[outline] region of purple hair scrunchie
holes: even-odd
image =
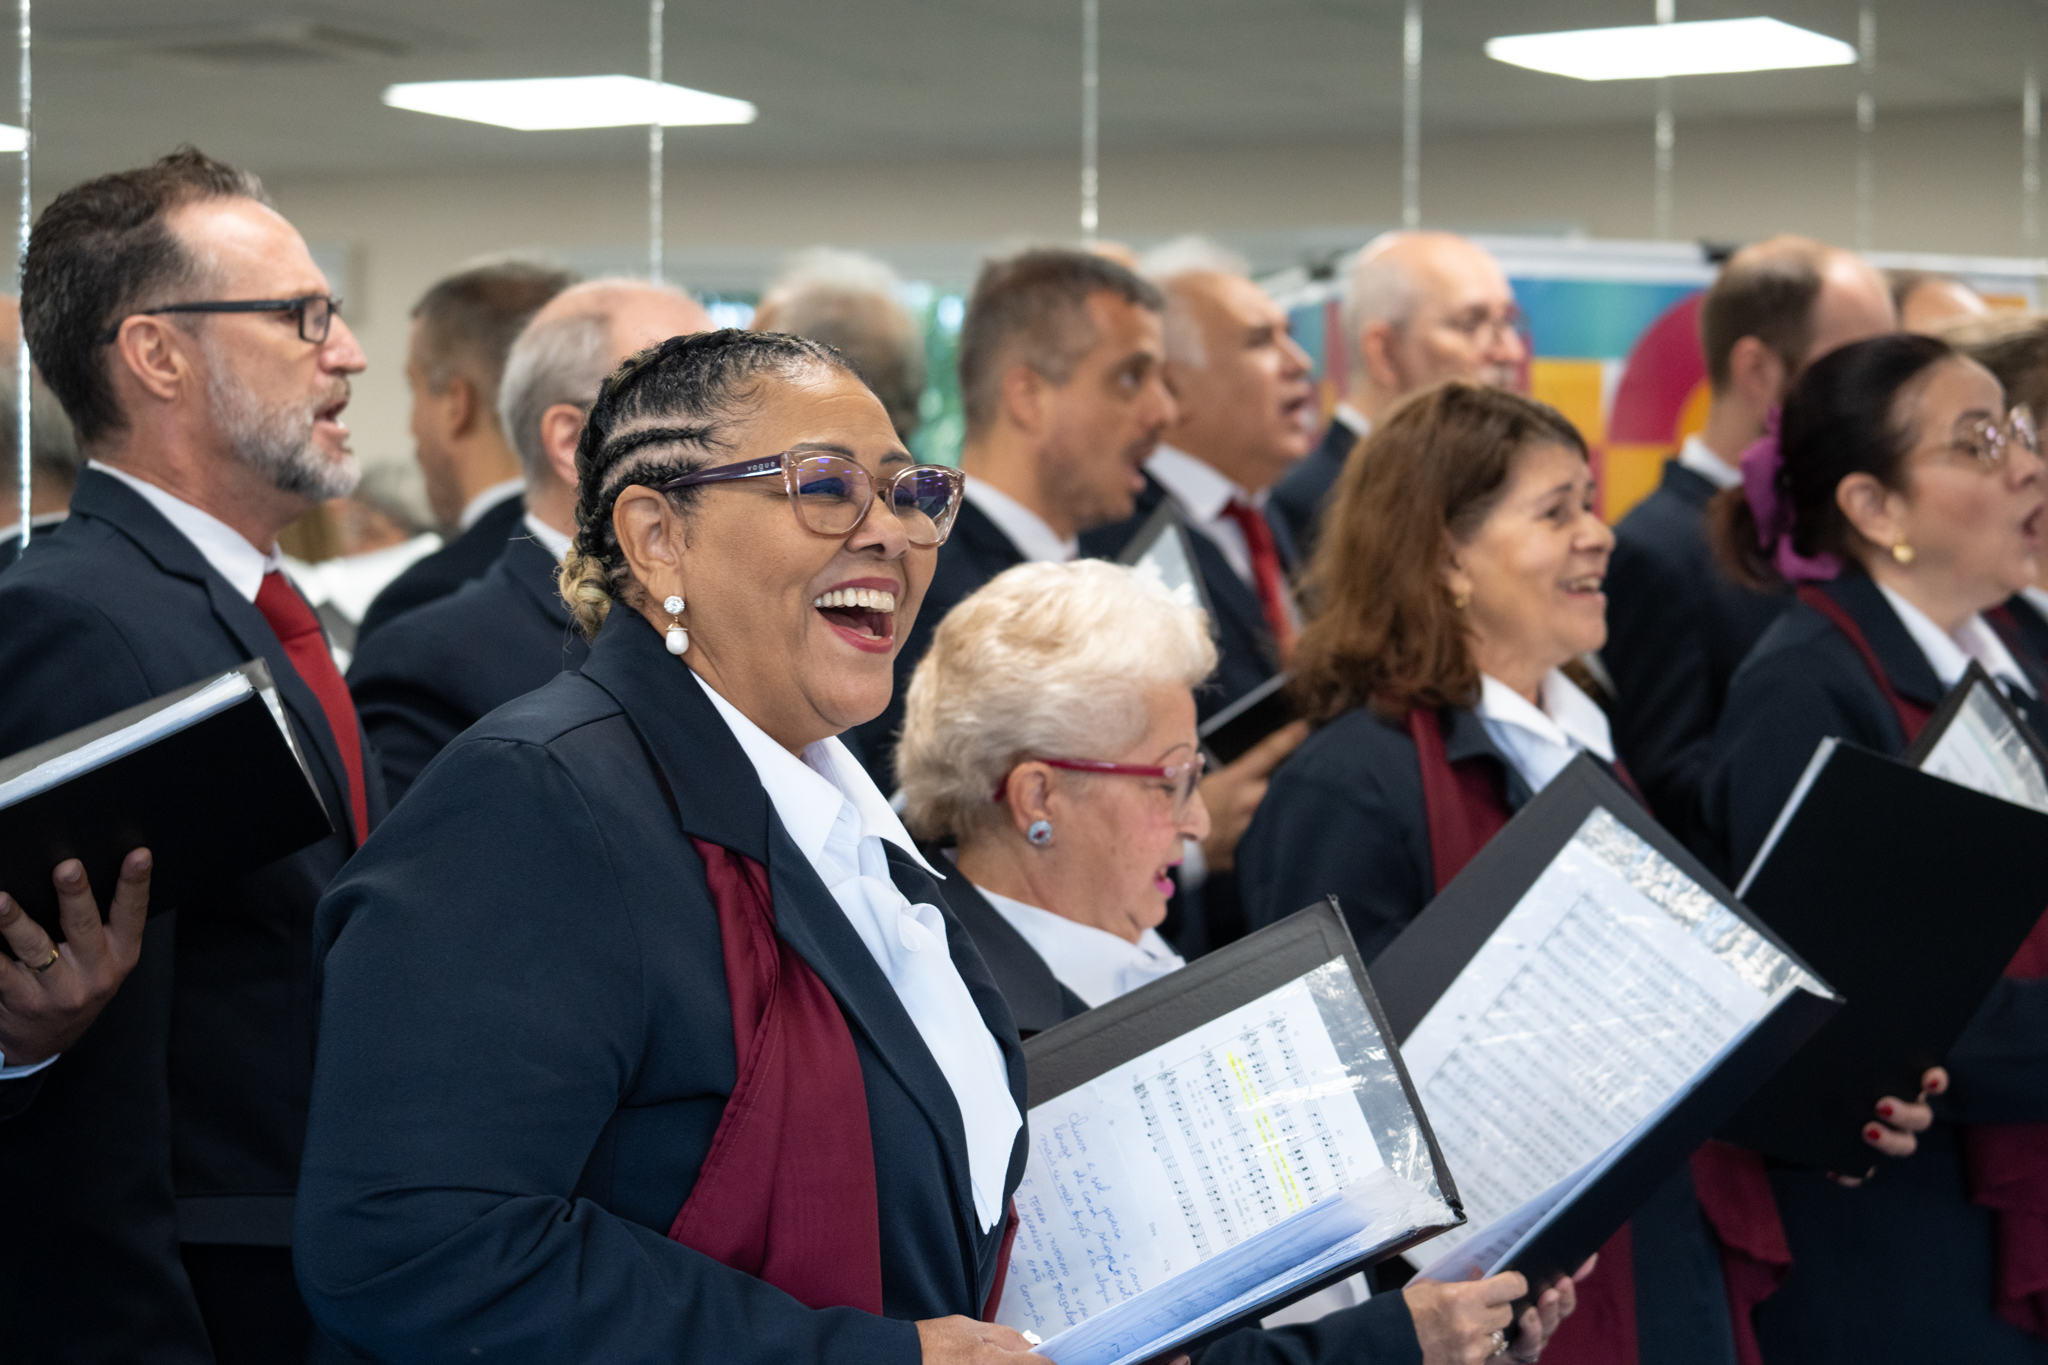
[[[1770,555],[1780,575],[1789,583],[1833,580],[1842,572],[1837,557],[1825,552],[1810,557],[1799,554],[1793,546],[1794,515],[1791,508],[1781,498],[1777,481],[1783,462],[1779,438],[1780,412],[1774,405],[1767,414],[1765,434],[1747,448],[1740,460],[1743,488],[1757,526],[1759,546]]]

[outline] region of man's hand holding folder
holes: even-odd
[[[0,964],[0,1059],[8,1067],[35,1065],[71,1047],[99,1014],[139,959],[149,898],[152,862],[148,849],[134,849],[124,859],[105,923],[82,864],[74,858],[59,864],[52,874],[66,942],[60,947],[8,896],[0,892],[0,931],[15,960]]]

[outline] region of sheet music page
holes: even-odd
[[[1693,1080],[1725,1048],[1764,1015],[1779,991],[1806,980],[1785,955],[1605,809],[1596,808],[1401,1047],[1471,1221],[1428,1244],[1426,1258],[1434,1262],[1587,1166]]]
[[[2048,778],[2034,752],[1998,701],[1987,693],[1987,684],[1979,680],[1967,693],[1962,706],[1920,766],[1920,770],[1991,796],[2048,813]]]
[[[1311,990],[1311,976],[1348,969],[1340,958],[1030,1111],[1031,1149],[1016,1201],[1021,1220],[997,1320],[1048,1338],[1124,1303],[1369,1179],[1385,1165],[1349,1074]],[[1331,1240],[1352,1236],[1358,1226],[1332,1227]]]

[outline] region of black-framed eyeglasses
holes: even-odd
[[[130,316],[146,316],[181,313],[287,313],[296,317],[300,339],[314,345],[324,344],[330,334],[333,319],[341,311],[342,301],[337,297],[323,293],[282,299],[186,302],[139,310],[118,320],[99,335],[97,345],[112,344],[118,337],[120,326]]]
[[[806,529],[821,536],[844,537],[861,524],[876,498],[876,478],[854,460],[830,454],[809,454],[797,449],[768,457],[696,471],[659,485],[659,491],[668,492],[688,487],[780,475],[798,521]],[[964,474],[947,466],[920,464],[907,467],[885,480],[889,503],[911,546],[936,547],[944,542],[957,515],[964,491]]]

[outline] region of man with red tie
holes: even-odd
[[[0,580],[0,754],[11,753],[254,658],[263,657],[334,831],[327,839],[238,881],[192,887],[148,922],[137,966],[95,1022],[60,1056],[0,1070],[0,1086],[38,1088],[0,1129],[0,1314],[10,1360],[174,1363],[303,1361],[313,1332],[293,1279],[289,1238],[312,1062],[311,925],[317,898],[383,812],[383,786],[313,611],[280,571],[277,532],[319,501],[350,492],[359,474],[341,415],[365,359],[298,232],[270,207],[255,179],[190,149],[65,191],[39,217],[27,255],[22,302],[25,337],[88,455],[68,520]],[[194,772],[193,783],[233,783],[234,773]]]
[[[1229,706],[1282,670],[1301,620],[1289,581],[1297,562],[1286,527],[1265,515],[1270,488],[1312,448],[1313,395],[1310,358],[1289,335],[1287,314],[1246,274],[1245,262],[1199,239],[1183,239],[1159,248],[1141,261],[1142,272],[1159,287],[1166,301],[1164,377],[1177,413],[1145,466],[1145,484],[1132,519],[1082,536],[1082,554],[1114,558],[1163,503],[1169,501],[1187,530],[1212,611],[1220,658],[1216,674],[1196,695],[1203,719]],[[1236,761],[1228,790],[1203,786],[1213,825],[1208,847],[1232,850],[1263,796],[1267,775],[1306,732],[1294,726]],[[1185,955],[1220,946],[1245,932],[1234,880],[1213,875],[1230,870],[1205,857],[1198,869],[1185,864],[1182,885],[1201,884],[1204,940],[1182,936]]]

